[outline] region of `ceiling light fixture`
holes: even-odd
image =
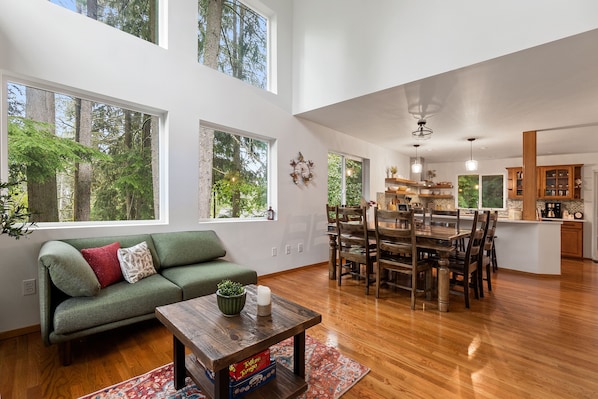
[[[415,139],[420,140],[425,140],[430,139],[433,132],[430,128],[426,127],[426,120],[422,118],[418,120],[418,129],[412,132],[412,135]]]
[[[421,173],[423,168],[423,166],[419,161],[417,150],[420,145],[418,144],[416,144],[412,145],[415,147],[416,154],[414,162],[411,166],[411,169],[412,173]]]
[[[473,141],[477,140],[474,138],[469,138],[467,139],[470,143],[470,160],[469,160],[465,162],[465,166],[467,171],[476,171],[478,168],[478,163],[477,161],[473,159]]]

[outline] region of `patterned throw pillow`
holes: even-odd
[[[126,281],[130,283],[134,283],[146,277],[147,277],[157,273],[153,265],[152,257],[146,242],[145,241],[132,247],[118,249],[118,257],[122,273]]]

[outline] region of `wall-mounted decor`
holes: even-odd
[[[306,161],[300,151],[297,159],[292,159],[289,164],[293,167],[293,171],[290,175],[292,178],[294,183],[298,184],[299,181],[303,181],[304,184],[307,184],[313,177],[312,169],[314,165],[312,160]]]

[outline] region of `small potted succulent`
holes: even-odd
[[[241,283],[232,281],[228,279],[226,279],[217,284],[217,290],[216,294],[217,298],[217,303],[220,310],[225,316],[230,317],[240,314],[240,313],[244,307],[246,300],[246,292],[245,288]]]

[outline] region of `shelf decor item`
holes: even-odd
[[[228,280],[223,280],[217,284],[218,289],[216,293],[218,307],[223,314],[228,317],[232,317],[240,314],[245,305],[246,299],[246,292],[245,288],[241,283]]]
[[[292,173],[290,175],[292,178],[294,183],[296,184],[300,181],[307,185],[307,183],[313,179],[312,169],[314,165],[313,161],[309,160],[305,160],[301,152],[299,152],[297,159],[293,159],[289,162],[293,169]]]

